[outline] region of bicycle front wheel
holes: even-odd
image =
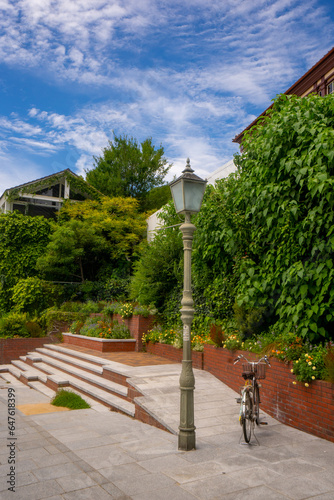
[[[244,395],[243,408],[243,420],[242,422],[244,438],[246,443],[250,443],[253,421],[252,423],[253,413],[253,406],[252,399],[250,395],[250,391],[246,391]]]

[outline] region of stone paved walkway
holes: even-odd
[[[195,423],[197,427],[197,449],[190,452],[182,452],[177,450],[177,436],[113,412],[96,403],[89,409],[26,416],[16,409],[15,422],[15,441],[9,436],[8,421],[8,388],[14,389],[17,405],[49,402],[47,397],[17,381],[9,384],[0,380],[0,500],[102,500],[106,499],[161,500],[246,500],[302,500],[307,499],[334,500],[334,444],[288,427],[265,415],[268,425],[259,427],[256,432],[260,446],[240,444],[241,429],[238,422],[238,408],[235,402],[236,394],[215,378],[215,383],[220,385],[218,401],[214,391],[210,391],[212,376],[208,374],[196,381],[195,400]],[[174,404],[173,415],[179,408],[171,378],[162,376],[156,391],[155,404],[162,412],[165,404]],[[8,491],[8,482],[10,444],[15,455],[15,493]],[[138,368],[143,376],[145,365]],[[171,399],[166,398],[169,392],[175,395]],[[173,363],[172,371],[179,367]],[[156,377],[150,383],[158,383]],[[154,373],[160,368],[156,364]],[[166,365],[160,369],[168,370]]]

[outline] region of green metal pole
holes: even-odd
[[[181,225],[180,229],[182,233],[184,250],[184,284],[181,313],[181,317],[183,325],[183,354],[182,369],[180,379],[180,422],[178,440],[178,450],[189,451],[196,448],[196,444],[194,418],[194,396],[195,380],[192,367],[191,346],[191,325],[193,320],[194,314],[193,302],[191,288],[191,258],[193,235],[196,228],[191,222],[190,217],[190,213],[186,213],[185,218],[185,223]]]

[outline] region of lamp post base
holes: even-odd
[[[183,430],[181,431],[180,429],[178,436],[178,449],[182,451],[190,451],[196,449],[196,442],[195,431],[193,430],[189,432]]]

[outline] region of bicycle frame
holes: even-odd
[[[240,425],[242,426],[244,438],[246,443],[250,443],[252,433],[258,443],[258,441],[254,433],[255,422],[259,426],[259,405],[260,401],[259,394],[259,385],[257,381],[257,372],[259,371],[259,377],[264,379],[264,372],[262,373],[262,365],[259,364],[263,361],[270,366],[267,356],[265,356],[258,361],[249,362],[246,357],[240,354],[233,363],[235,364],[243,358],[247,363],[244,368],[245,370],[242,375],[245,380],[245,384],[241,390],[240,407],[239,417]]]

